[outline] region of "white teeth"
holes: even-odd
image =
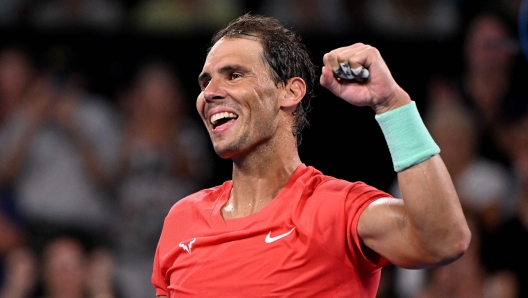
[[[235,114],[230,112],[220,112],[222,113],[217,113],[211,116],[210,119],[211,124],[216,125],[216,124],[218,121],[218,120],[226,118],[237,118],[239,117]]]

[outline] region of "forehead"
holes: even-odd
[[[263,47],[257,39],[240,37],[224,37],[217,42],[211,49],[207,56],[204,66],[204,69],[221,64],[251,64],[255,66],[259,65],[264,66],[262,57]]]

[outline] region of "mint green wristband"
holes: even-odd
[[[395,172],[399,172],[414,165],[422,162],[434,155],[440,153],[440,149],[431,137],[420,116],[414,101],[396,109],[374,116],[379,124],[384,135],[391,155]]]

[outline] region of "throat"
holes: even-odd
[[[232,180],[233,185],[228,199],[221,210],[223,219],[244,217],[260,211],[279,195],[291,178],[294,172],[300,164],[298,156],[287,163],[279,162],[275,158],[275,162],[267,163],[253,163],[247,160],[241,163],[233,162],[234,166]],[[267,160],[260,153],[259,160]]]
[[[263,209],[273,198],[265,199],[240,200],[236,200],[232,192],[230,197],[221,210],[222,217],[225,219],[246,217]]]

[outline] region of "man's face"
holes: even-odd
[[[204,122],[209,133],[215,150],[221,158],[231,158],[249,152],[272,138],[278,126],[278,116],[280,106],[277,99],[282,88],[277,88],[271,79],[270,72],[262,57],[262,47],[258,41],[245,38],[223,38],[215,44],[207,56],[202,72],[199,77],[199,83],[202,90],[197,99],[197,109]]]

